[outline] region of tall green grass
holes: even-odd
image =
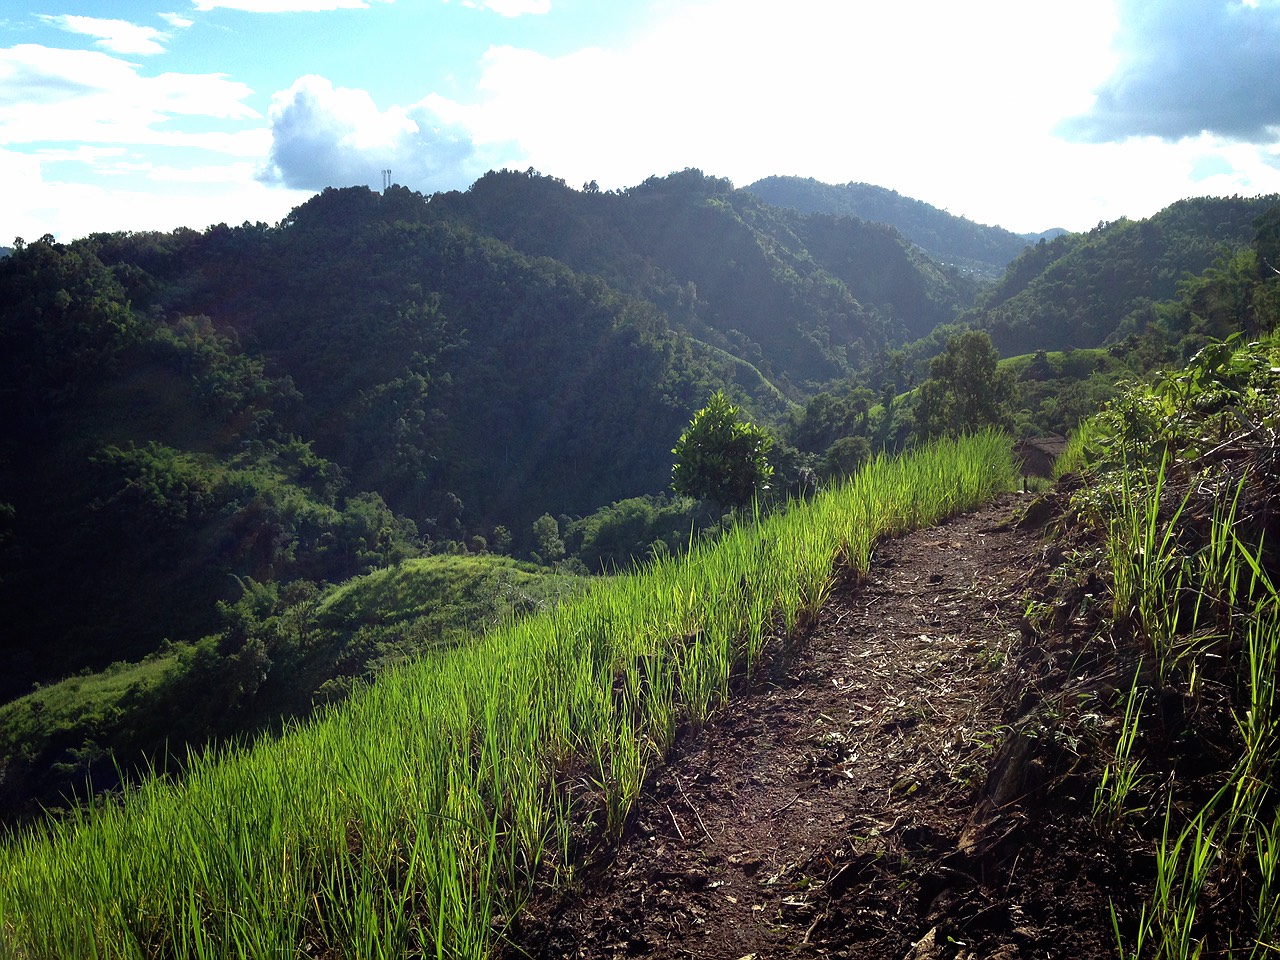
[[[1211,782],[1203,775],[1193,789],[1171,776],[1163,786],[1165,812],[1161,834],[1154,846],[1155,883],[1152,896],[1128,936],[1115,920],[1121,958],[1192,958],[1219,954],[1255,958],[1280,956],[1280,840],[1276,787],[1280,772],[1280,592],[1262,563],[1262,544],[1241,540],[1239,514],[1243,481],[1222,484],[1201,536],[1188,537],[1184,516],[1191,494],[1171,498],[1165,492],[1168,457],[1157,470],[1130,467],[1123,475],[1108,534],[1116,621],[1125,622],[1156,665],[1155,676],[1160,689],[1176,688],[1196,711],[1202,678],[1212,677],[1229,690],[1236,730],[1234,761]],[[1139,721],[1139,680],[1134,681],[1113,762],[1104,772],[1094,809],[1101,826],[1114,827],[1140,782],[1132,752]],[[1235,943],[1211,943],[1205,915],[1208,887],[1242,886],[1259,890],[1256,905],[1242,904]],[[1216,788],[1208,800],[1193,798],[1208,785]]]
[[[477,643],[390,671],[350,700],[275,738],[194,758],[180,784],[152,778],[115,801],[25,830],[0,847],[0,955],[13,958],[486,957],[537,884],[568,881],[592,851],[617,839],[651,766],[667,752],[682,724],[701,724],[752,676],[767,648],[792,641],[817,615],[838,575],[866,571],[876,540],[974,506],[1015,482],[1009,440],[987,433],[926,448],[899,460],[877,459],[849,483],[786,511],[734,528],[715,542],[694,544],[685,557],[661,557],[642,572],[598,582],[582,596],[541,615],[495,630]]]

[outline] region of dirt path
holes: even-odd
[[[516,935],[524,954],[541,958],[582,957],[703,958],[729,960],[791,956],[950,959],[1109,956],[1107,905],[1069,847],[1078,825],[1049,811],[1024,811],[1006,795],[993,811],[988,770],[1021,693],[1017,654],[1028,579],[1042,566],[1039,538],[1009,522],[1023,501],[1010,497],[948,523],[883,544],[866,581],[838,589],[794,660],[702,730],[684,737],[673,759],[653,775],[615,859],[574,894],[523,917]],[[1056,832],[1051,853],[1035,841]]]

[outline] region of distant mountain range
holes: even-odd
[[[573,190],[559,179],[509,171],[486,174],[466,191],[434,195],[429,206],[433,216],[446,215],[529,256],[554,258],[578,273],[599,276],[616,289],[658,305],[677,329],[749,362],[794,400],[810,385],[844,376],[886,346],[919,338],[975,302],[978,286],[955,271],[949,272],[921,253],[896,230],[878,221],[808,217],[764,202],[728,181],[688,169],[614,193]]]
[[[885,188],[864,183],[826,184],[813,179],[788,176],[771,176],[741,188],[771,205],[790,208],[805,214],[822,214],[840,217],[852,216],[867,221],[890,225],[942,266],[953,266],[986,280],[993,280],[1003,275],[1005,269],[1027,246],[1062,235],[1068,231],[1056,228],[1033,234],[1017,234],[997,226],[982,225]]]

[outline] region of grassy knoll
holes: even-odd
[[[650,765],[669,748],[680,725],[702,723],[754,669],[767,647],[793,639],[818,611],[840,571],[864,571],[877,539],[977,504],[1015,480],[1008,438],[986,434],[924,449],[898,460],[878,459],[847,484],[793,509],[735,529],[679,558],[661,557],[640,573],[598,581],[582,595],[542,614],[492,630],[481,640],[384,673],[377,682],[281,737],[194,758],[181,784],[149,779],[119,801],[25,830],[0,847],[0,936],[6,957],[484,957],[535,883],[569,879],[593,849],[617,836]]]

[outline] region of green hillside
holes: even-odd
[[[863,183],[827,184],[810,178],[771,176],[744,187],[746,191],[775,206],[790,208],[804,214],[823,214],[843,218],[850,217],[891,226],[934,260],[986,280],[993,280],[1002,275],[1007,265],[1032,244],[1043,238],[1050,239],[1066,231],[1052,229],[1036,235],[1019,235],[997,226],[982,225],[885,188]]]
[[[433,196],[430,212],[459,218],[478,231],[501,239],[526,254],[552,257],[662,307],[675,327],[753,363],[787,393],[851,374],[885,346],[914,338],[951,319],[973,299],[975,289],[916,254],[899,237],[877,225],[845,221],[815,225],[806,218],[767,206],[725,180],[687,169],[617,193],[577,192],[553,178],[507,171],[485,175],[465,193]]]
[[[4,696],[79,669],[144,656],[165,640],[193,640],[215,628],[214,602],[238,599],[237,579],[335,581],[401,557],[494,539],[500,528],[517,554],[533,550],[535,518],[582,517],[613,502],[662,493],[670,481],[672,443],[695,410],[722,387],[765,422],[780,422],[814,384],[850,377],[872,353],[957,314],[962,298],[943,273],[882,231],[818,233],[693,170],[616,194],[569,191],[560,181],[531,174],[490,174],[466,193],[425,197],[401,188],[325,190],[273,228],[262,224],[149,234],[99,234],[64,245],[42,238],[0,261],[0,409],[11,427],[0,442],[0,593],[19,641],[4,652]]]
[[[1195,198],[1181,201],[1143,221],[1122,220],[1101,225],[1086,234],[1071,234],[1034,246],[1011,264],[1004,278],[984,292],[976,308],[962,316],[961,321],[986,330],[1003,353],[1022,353],[1036,350],[1098,347],[1145,325],[1152,317],[1153,305],[1174,298],[1181,282],[1206,270],[1225,253],[1254,243],[1258,230],[1257,221],[1280,202],[1274,195],[1254,198]]]

